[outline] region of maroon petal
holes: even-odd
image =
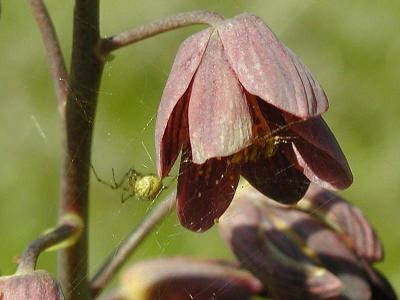
[[[175,139],[171,140],[170,135],[165,137],[170,118],[180,99],[184,98],[183,96],[187,90],[200,63],[211,33],[211,29],[207,29],[196,34],[185,40],[178,51],[170,74],[164,90],[158,110],[156,125],[155,142],[157,157],[157,164],[159,176],[163,178],[169,171],[176,158],[181,146],[181,141]],[[179,122],[176,118],[182,117],[181,108],[178,108],[171,126],[173,131]],[[183,102],[180,106],[185,106]]]
[[[315,185],[311,184],[305,199],[298,203],[299,208],[309,212],[317,217],[343,237],[344,241],[352,248],[359,257],[369,262],[375,262],[383,259],[383,248],[372,226],[358,209],[338,195]]]
[[[267,26],[258,17],[248,14],[243,14],[221,23],[218,28],[227,56],[232,67],[238,76],[241,83],[249,93],[258,96],[267,102],[282,110],[302,118],[308,118],[316,116],[327,110],[328,104],[325,94],[317,81],[306,67],[281,43]]]
[[[192,86],[188,112],[190,141],[192,149],[193,163],[202,164],[208,159],[218,157],[222,157],[231,155],[250,145],[252,136],[252,122],[245,94],[235,74],[229,65],[224,53],[222,44],[216,31],[211,36],[201,63],[195,75]]]
[[[166,176],[170,171],[181,149],[183,144],[189,139],[188,132],[188,120],[187,118],[188,100],[185,93],[182,99],[178,102],[173,111],[169,119],[167,127],[164,132],[160,145],[160,151],[161,151],[157,157],[158,161],[157,160],[158,174],[161,179]],[[158,147],[156,150],[159,151]],[[158,145],[156,142],[156,147]]]
[[[332,189],[344,189],[351,185],[353,178],[350,168],[344,155],[333,134],[327,125],[321,117],[317,117],[303,122],[299,119],[292,116],[286,115],[285,117],[288,123],[292,123],[291,127],[291,131],[297,135],[292,144],[296,156],[289,158],[302,168],[305,175],[312,181],[325,188]]]
[[[279,150],[274,156],[269,157],[262,152],[255,161],[250,160],[242,165],[241,170],[242,175],[248,180],[251,185],[265,195],[281,203],[290,204],[294,203],[301,199],[306,192],[310,182],[284,155]]]
[[[179,174],[177,191],[177,211],[181,224],[185,227],[193,231],[201,232],[210,228],[215,222],[225,211],[229,205],[234,195],[240,176],[238,166],[233,164],[228,164],[228,159],[209,159],[206,163],[199,165],[192,162],[190,146],[183,150],[181,164]]]
[[[260,281],[245,270],[240,270],[234,265],[225,261],[200,259],[179,257],[169,258],[155,259],[147,261],[142,261],[134,265],[124,272],[121,278],[121,295],[123,299],[152,300],[158,299],[169,300],[209,299],[218,300],[249,300],[251,296],[260,293],[262,286]]]

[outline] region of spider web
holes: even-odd
[[[233,259],[232,255],[219,237],[216,226],[206,233],[201,235],[190,232],[181,226],[175,214],[173,212],[170,217],[159,225],[154,230],[132,256],[128,263],[152,258],[174,256],[202,256],[214,257]],[[173,181],[171,187],[158,198],[150,202],[144,202],[139,200],[134,197],[124,204],[120,204],[119,197],[120,191],[107,191],[107,200],[114,203],[112,210],[104,213],[108,215],[106,221],[101,217],[96,217],[92,224],[92,228],[101,228],[108,225],[110,221],[118,223],[122,220],[127,220],[128,227],[123,226],[125,233],[119,229],[112,230],[111,236],[106,236],[107,244],[112,245],[108,251],[112,251],[120,246],[129,232],[172,190],[175,184]],[[148,110],[144,110],[148,118],[139,127],[140,129],[138,133],[128,138],[122,148],[118,150],[119,156],[132,151],[142,152],[143,161],[134,163],[142,173],[156,173],[155,157],[152,150],[151,139],[154,131],[155,113]],[[236,189],[237,192],[247,187],[249,183],[241,181]],[[95,189],[99,189],[104,190],[108,188],[98,184],[92,179],[92,184]],[[288,126],[278,128],[270,134],[277,134]],[[201,295],[187,295],[191,299],[201,299]],[[107,132],[109,143],[112,143],[113,133]],[[177,174],[177,163],[171,173]],[[127,161],[127,168],[131,167],[130,161]],[[140,97],[139,104],[144,97]],[[107,172],[103,174],[111,174],[111,172]],[[112,92],[107,94],[113,96]],[[109,170],[113,166],[108,166]],[[211,285],[210,288],[216,288]]]
[[[153,96],[145,90],[152,89],[152,83],[147,74],[151,72],[148,65],[144,77],[144,84],[143,91],[137,95],[130,105],[134,106],[145,116],[131,123],[135,127],[129,132],[118,129],[127,120],[118,116],[112,120],[104,120],[101,111],[103,102],[125,97],[122,92],[107,87],[99,91],[99,106],[100,112],[97,117],[93,149],[92,162],[101,178],[112,182],[111,169],[115,168],[117,179],[131,167],[143,174],[156,173],[156,169],[153,140],[156,111],[148,107],[148,99]],[[132,231],[139,223],[175,186],[174,182],[160,197],[150,202],[143,202],[134,197],[125,203],[120,202],[120,191],[114,191],[100,184],[91,175],[91,217],[90,224],[91,250],[89,255],[92,263],[91,274],[98,269],[106,257],[121,245],[128,233]],[[220,238],[216,226],[201,235],[189,231],[181,226],[174,212],[165,221],[159,224],[135,252],[125,266],[137,261],[159,257],[178,256],[186,256],[218,258],[225,258],[232,260],[233,256]],[[104,78],[110,77],[113,70],[112,64],[106,66]],[[248,183],[241,181],[236,189],[236,193],[247,187]],[[274,131],[270,135],[277,134],[288,127],[284,126]],[[177,162],[172,171],[173,176],[178,174]],[[155,65],[149,67],[160,73],[159,66]],[[77,285],[86,278],[77,278],[75,284]],[[187,295],[192,299],[202,299],[195,295]],[[83,116],[87,115],[82,106]],[[167,69],[163,74],[167,77]]]

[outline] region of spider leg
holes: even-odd
[[[115,184],[115,180],[113,184],[106,181],[100,178],[97,173],[94,167],[90,161],[90,166],[95,177],[97,181],[111,188],[112,189],[116,189],[120,188]]]
[[[130,176],[134,173],[136,173],[133,168],[130,168],[123,176],[120,180],[119,182],[116,182],[114,169],[112,169],[112,173],[114,184],[114,185],[116,189],[121,188],[126,191],[130,190],[128,189],[123,187],[123,185]]]
[[[135,195],[134,193],[130,193],[128,196],[124,196],[124,194],[121,194],[121,203],[124,203],[129,199],[135,196]]]
[[[121,189],[125,191],[130,191],[130,189],[129,188],[124,186],[125,181],[126,183],[127,178],[137,175],[137,172],[132,168],[129,169],[117,183],[114,168],[112,168],[112,174],[113,182],[111,183],[99,177],[92,163],[90,163],[90,166],[95,177],[97,181],[105,185],[114,190]]]

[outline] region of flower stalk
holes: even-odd
[[[98,48],[98,54],[102,57],[106,57],[110,52],[150,37],[175,29],[198,24],[206,24],[211,26],[215,26],[219,22],[223,20],[224,18],[218,14],[202,10],[196,11],[186,12],[173,16],[171,16],[128,30],[110,37],[101,39]]]
[[[42,0],[29,0],[29,3],[41,34],[45,46],[50,67],[50,70],[58,102],[58,108],[61,113],[63,113],[67,97],[67,89],[68,75],[65,64],[64,59],[58,39],[53,23],[45,5]]]
[[[111,253],[108,259],[102,267],[101,267],[92,280],[90,286],[92,294],[94,297],[102,290],[132,253],[153,229],[164,219],[168,216],[175,206],[175,192],[170,195],[154,209],[150,213],[128,236],[118,247],[116,250]]]
[[[79,236],[81,232],[82,228],[82,224],[79,219],[75,218],[71,216],[71,217],[64,219],[64,222],[55,228],[49,231],[30,243],[22,255],[21,255],[16,273],[16,275],[20,275],[24,274],[31,273],[35,270],[37,261],[41,253],[54,247],[67,247],[75,242]]]

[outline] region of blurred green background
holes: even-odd
[[[158,18],[187,10],[204,9],[218,12],[228,17],[247,11],[259,15],[283,41],[302,58],[322,84],[330,100],[330,111],[324,115],[347,156],[355,178],[353,186],[342,193],[360,207],[374,225],[384,244],[386,257],[378,266],[389,278],[400,293],[400,217],[400,134],[400,1],[349,0],[216,1],[188,0],[151,1],[105,0],[101,4],[101,26],[103,35],[109,35]],[[60,124],[42,42],[26,1],[5,1],[3,5],[0,23],[0,142],[0,274],[9,274],[15,270],[15,258],[25,247],[27,243],[56,222],[60,166]],[[93,164],[102,178],[111,180],[111,167],[121,176],[131,166],[144,173],[155,172],[153,132],[156,109],[177,48],[186,37],[204,27],[194,26],[164,34],[118,51],[114,60],[106,65],[100,92],[93,150]],[[120,193],[103,186],[92,178],[90,230],[90,262],[92,275],[109,254],[154,205],[133,199],[124,204],[120,204]],[[173,215],[154,232],[130,260],[134,261],[149,257],[171,255],[191,255],[221,257],[230,257],[215,228],[204,234],[191,233],[178,225],[177,216]],[[71,35],[72,1],[49,1],[48,5],[56,25],[68,62],[70,53]],[[55,272],[55,254],[49,253],[40,257],[39,266]]]

